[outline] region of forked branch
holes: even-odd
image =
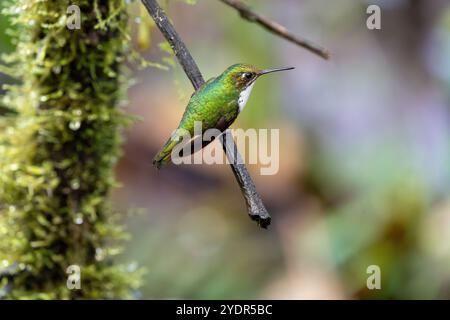
[[[237,0],[219,0],[222,2],[231,7],[235,9],[240,13],[241,17],[250,22],[253,22],[259,24],[267,30],[291,42],[296,44],[325,59],[330,59],[330,53],[325,49],[315,44],[310,41],[295,35],[289,31],[286,27],[274,21],[255,12],[247,5],[241,1]]]

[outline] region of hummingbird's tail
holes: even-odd
[[[174,139],[170,138],[154,158],[153,161],[153,165],[158,169],[159,169],[164,165],[168,163],[171,159],[171,154],[173,149],[177,144],[178,143],[176,139]]]
[[[202,138],[202,135],[198,135],[191,139],[185,139],[186,137],[178,135],[171,137],[162,148],[157,155],[153,158],[153,164],[158,170],[172,159],[172,152],[175,147],[180,143],[182,143],[181,147],[177,156],[183,157],[191,155],[198,151],[207,145],[214,140],[214,136],[210,141],[199,141],[197,145],[198,140]]]

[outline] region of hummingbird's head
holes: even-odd
[[[252,65],[246,64],[235,64],[226,69],[222,76],[229,83],[233,84],[238,91],[243,91],[251,85],[261,76],[269,73],[294,69],[294,67],[270,69],[261,70]]]

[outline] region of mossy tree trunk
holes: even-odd
[[[119,224],[115,222],[107,200],[109,190],[115,185],[112,169],[119,156],[120,131],[129,119],[118,108],[122,95],[121,65],[127,50],[127,16],[124,0],[80,0],[76,2],[81,11],[81,28],[72,30],[67,27],[67,9],[73,2],[64,0],[16,0],[5,9],[15,25],[16,52],[6,58],[7,66],[2,68],[19,79],[21,84],[10,86],[2,104],[17,111],[19,115],[1,118],[0,124],[0,269],[14,266],[6,297],[11,298],[113,298],[130,297],[131,289],[137,285],[137,275],[111,263],[111,257],[117,253],[124,234]],[[66,270],[69,265],[78,265],[81,269],[81,290],[69,290],[66,285],[68,277]]]

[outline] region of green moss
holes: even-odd
[[[112,257],[120,252],[120,242],[126,236],[108,205],[108,192],[115,184],[112,168],[118,159],[121,140],[120,131],[130,120],[119,108],[123,94],[121,67],[127,53],[129,41],[125,0],[79,0],[75,3],[81,8],[81,30],[71,30],[66,27],[68,6],[73,2],[64,0],[18,0],[8,4],[3,13],[9,14],[15,27],[16,52],[3,58],[7,66],[1,69],[20,80],[20,84],[6,87],[7,93],[3,98],[3,105],[17,111],[19,115],[0,119],[0,268],[16,265],[8,298],[119,298],[130,297],[132,289],[138,286],[139,273],[111,263]],[[66,268],[73,264],[81,266],[81,290],[69,290],[66,286],[67,277]]]

